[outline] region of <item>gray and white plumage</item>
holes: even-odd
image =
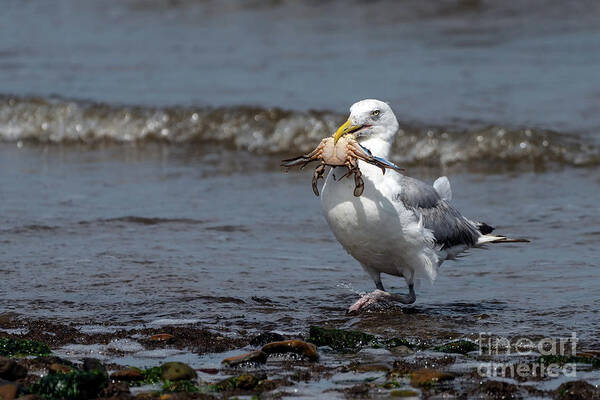
[[[413,286],[415,279],[422,278],[433,281],[443,260],[454,258],[467,249],[489,243],[514,240],[490,234],[493,228],[486,224],[472,221],[465,217],[451,204],[452,192],[447,177],[438,178],[433,186],[395,171],[384,174],[378,167],[359,161],[359,165],[365,185],[363,194],[359,197],[353,196],[353,182],[348,179],[335,180],[335,176],[344,174],[334,169],[330,172],[323,187],[321,199],[324,215],[334,235],[351,256],[357,259],[374,281],[378,289],[370,299],[360,300],[351,309],[358,309],[384,296],[406,303],[415,302]],[[361,145],[370,150],[373,155],[385,159],[389,158],[395,133],[398,129],[398,123],[392,109],[384,102],[368,99],[351,105],[349,121],[342,126],[356,135]],[[392,295],[382,290],[381,273],[404,277],[409,287],[409,296]],[[339,130],[334,137],[345,134]]]

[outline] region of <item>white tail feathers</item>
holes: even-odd
[[[494,235],[489,234],[480,236],[478,240],[477,245],[482,245],[492,243],[527,243],[531,241],[524,238],[511,238],[499,235]]]
[[[437,178],[435,182],[433,183],[433,187],[443,200],[450,201],[452,200],[452,192],[450,183],[446,175],[441,177]]]

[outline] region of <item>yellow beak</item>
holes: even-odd
[[[364,126],[360,125],[351,125],[351,122],[349,118],[344,124],[339,127],[333,136],[334,140],[334,143],[338,143],[337,142],[343,135],[354,132],[362,128]]]

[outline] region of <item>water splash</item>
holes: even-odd
[[[86,144],[163,142],[175,145],[194,143],[201,145],[216,144],[227,148],[261,154],[296,154],[309,152],[325,136],[330,135],[346,115],[327,111],[296,112],[277,108],[262,108],[245,106],[217,108],[197,108],[174,107],[160,108],[111,105],[55,99],[0,97],[0,141],[15,142],[21,148],[24,142],[52,144],[82,143]],[[552,164],[582,167],[600,165],[600,147],[589,138],[546,130],[512,129],[496,126],[459,131],[440,127],[431,129],[402,124],[395,145],[393,161],[401,165],[447,166],[462,163],[494,165],[501,167],[521,165],[536,166]]]

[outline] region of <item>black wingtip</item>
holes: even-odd
[[[488,223],[479,222],[477,226],[478,230],[484,235],[488,234],[494,231],[495,228],[487,224]]]

